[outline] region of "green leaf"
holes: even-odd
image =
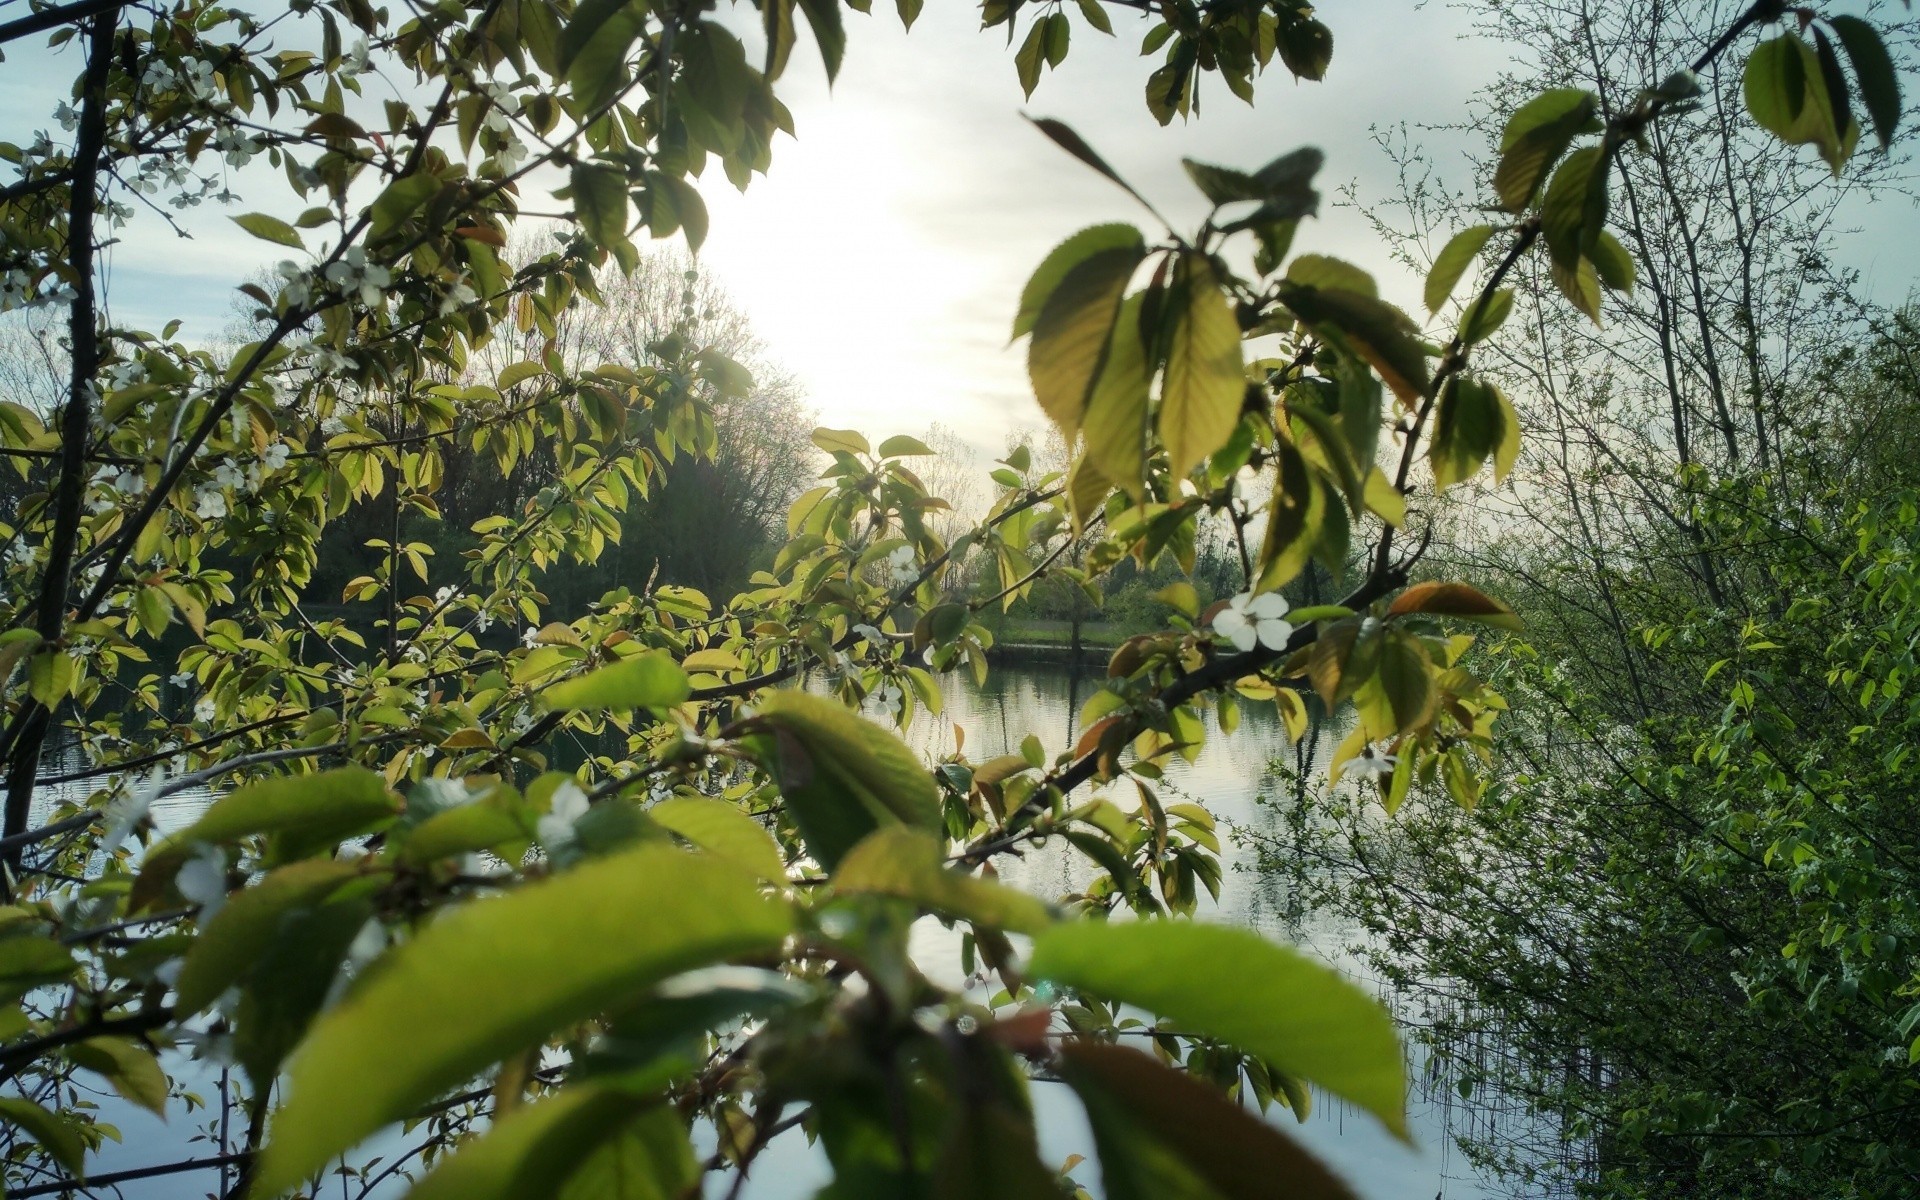
[[[1605,155],[1600,146],[1582,148],[1569,156],[1554,174],[1541,207],[1541,228],[1554,262],[1566,270],[1572,270],[1604,226],[1607,209]]]
[[[1375,681],[1390,710],[1393,728],[1375,733],[1378,738],[1419,728],[1432,716],[1437,697],[1430,658],[1417,638],[1396,634],[1385,638],[1381,645]]]
[[[786,879],[785,863],[778,845],[764,827],[733,803],[705,796],[677,795],[663,800],[646,810],[648,816],[660,825],[715,856],[730,860],[747,869],[760,879],[783,884]]]
[[[884,825],[900,824],[934,833],[943,827],[939,787],[909,748],[897,736],[831,700],[799,691],[775,691],[760,698],[757,722],[773,732],[763,760],[779,786],[814,859],[830,871],[863,838]]]
[[[1077,262],[1051,291],[1033,327],[1028,354],[1028,372],[1038,403],[1070,442],[1077,434],[1104,361],[1129,280],[1145,255],[1142,247],[1130,246],[1100,251]]]
[[[1437,312],[1443,306],[1467,268],[1479,253],[1494,231],[1491,225],[1477,225],[1461,231],[1448,241],[1434,261],[1425,284],[1424,300],[1429,312]]]
[[[1445,489],[1474,475],[1501,447],[1509,435],[1508,409],[1497,387],[1481,380],[1462,376],[1450,382],[1436,406],[1433,436],[1429,446],[1429,458],[1437,489]]]
[[[769,83],[777,81],[783,73],[796,39],[794,16],[795,0],[767,0],[761,5],[766,48],[766,55],[763,73]]]
[[[583,162],[574,164],[571,174],[572,191],[579,222],[589,237],[601,247],[610,247],[625,242],[629,219],[629,208],[626,175],[618,169],[602,164]]]
[[[1114,34],[1111,22],[1099,0],[1078,0],[1078,6],[1085,20],[1100,32],[1109,35]]]
[[[1072,269],[1097,255],[1118,251],[1132,251],[1138,256],[1145,256],[1145,243],[1138,229],[1129,224],[1115,223],[1089,227],[1078,232],[1053,249],[1036,269],[1024,287],[1013,325],[1012,341],[1032,331],[1044,307]]]
[[[1049,118],[1030,118],[1033,124],[1057,145],[1120,187],[1151,212],[1153,207],[1071,128],[1062,122]]]
[[[1326,517],[1326,492],[1298,449],[1289,440],[1276,444],[1274,458],[1277,477],[1259,559],[1258,591],[1271,591],[1292,580],[1305,568]]]
[[[653,982],[686,970],[742,955],[775,951],[793,927],[787,908],[763,897],[752,879],[733,865],[652,843],[600,859],[497,898],[471,903],[444,914],[373,965],[344,1001],[321,1017],[289,1063],[285,1104],[272,1124],[271,1140],[262,1154],[254,1196],[274,1197],[297,1185],[382,1126],[403,1119],[434,1097]]]
[[[274,777],[246,784],[211,804],[194,823],[151,848],[129,904],[134,912],[156,897],[196,844],[228,845],[259,834],[273,835],[266,860],[271,865],[296,860],[331,847],[345,838],[365,832],[396,815],[402,807],[379,774],[362,767],[345,767],[315,774]]]
[[[389,233],[441,192],[441,181],[432,174],[422,171],[394,180],[377,196],[370,207],[372,235],[378,237]]]
[[[1043,901],[1020,891],[943,866],[943,843],[926,833],[898,826],[880,829],[863,840],[842,860],[833,877],[833,887],[840,892],[884,895],[909,900],[937,914],[1013,932],[1034,934],[1054,923]]]
[[[630,82],[627,58],[635,41],[645,29],[650,5],[646,0],[585,0],[577,7],[562,36],[558,65],[572,89],[575,102],[584,110],[597,111],[611,104]]]
[[[646,0],[580,0],[562,34],[558,67],[564,73],[583,52],[609,41],[619,42],[619,52],[623,54],[637,32],[648,7]]]
[[[265,875],[258,883],[233,895],[196,938],[183,963],[177,983],[176,1012],[183,1016],[198,1012],[215,1001],[249,972],[272,942],[281,936],[288,918],[298,910],[313,908],[328,899],[344,884],[365,874],[357,861],[311,860],[294,863]]]
[[[168,1098],[169,1086],[167,1077],[152,1049],[129,1038],[117,1037],[98,1037],[68,1047],[67,1056],[78,1066],[102,1075],[118,1094],[133,1104],[164,1117]]]
[[[1158,425],[1174,477],[1182,477],[1226,442],[1237,425],[1246,390],[1239,323],[1206,255],[1189,251],[1178,258],[1174,274],[1172,326]]]
[[[1568,88],[1549,90],[1531,100],[1514,113],[1503,130],[1500,161],[1494,178],[1495,192],[1506,211],[1517,213],[1526,209],[1547,174],[1576,136],[1600,130],[1597,98],[1589,91]]]
[[[811,431],[810,439],[815,446],[829,454],[842,453],[862,455],[871,453],[871,447],[867,439],[857,431],[832,429],[821,427]]]
[[[687,674],[667,651],[648,651],[554,685],[542,694],[555,710],[631,710],[637,708],[667,708],[685,702],[692,693]]]
[[[1374,1114],[1399,1136],[1407,1137],[1404,1062],[1392,1019],[1376,1000],[1329,968],[1247,930],[1185,921],[1157,920],[1125,923],[1079,922],[1057,926],[1036,937],[1028,965],[1028,975],[1150,1010],[1168,1018],[1184,1031],[1221,1040],[1320,1086]]]
[[[642,1119],[670,1151],[663,1162],[627,1180],[628,1190],[616,1193],[624,1200],[677,1194],[682,1156],[674,1152],[673,1132],[683,1144],[687,1138],[673,1109],[656,1101],[650,1103],[614,1085],[572,1085],[554,1096],[514,1110],[445,1156],[407,1194],[407,1200],[547,1200],[558,1195],[605,1145]]]
[[[1018,78],[1025,97],[1030,98],[1037,86],[1045,56],[1047,21],[1043,18],[1033,23],[1019,50],[1015,53],[1015,62]]]
[[[1346,290],[1371,298],[1378,298],[1377,283],[1369,273],[1355,265],[1334,257],[1315,254],[1302,254],[1289,263],[1286,278],[1293,283],[1317,288]]]
[[[1866,21],[1854,16],[1836,15],[1827,18],[1828,23],[1840,40],[1852,67],[1862,98],[1882,150],[1890,145],[1902,111],[1899,77],[1892,59],[1877,31]]]
[[[1219,206],[1240,201],[1258,200],[1264,197],[1266,189],[1253,175],[1234,169],[1207,164],[1186,157],[1182,163],[1189,177],[1213,205]]]
[[[882,458],[918,456],[933,456],[936,452],[918,439],[905,435],[895,435],[884,440],[880,445],[877,452]]]
[[[304,249],[304,243],[299,233],[294,227],[279,219],[265,214],[249,213],[230,217],[234,222],[249,233],[258,238],[296,249]]]
[[[1290,283],[1281,290],[1284,302],[1299,318],[1366,361],[1397,396],[1410,405],[1424,394],[1431,378],[1425,348],[1413,319],[1390,303],[1362,293],[1338,287],[1311,287]]]
[[[16,997],[37,986],[64,981],[69,978],[76,964],[71,951],[59,942],[49,938],[16,933],[0,940],[0,996]]]
[[[1061,1044],[1061,1074],[1086,1106],[1100,1142],[1103,1181],[1108,1174],[1109,1154],[1128,1155],[1128,1143],[1149,1141],[1172,1153],[1224,1200],[1267,1200],[1283,1180],[1285,1195],[1294,1200],[1354,1200],[1354,1194],[1331,1171],[1280,1131],[1206,1084],[1137,1050],[1077,1039]]]
[[[797,0],[811,27],[822,59],[828,81],[832,83],[837,76],[845,54],[846,36],[841,20],[839,0]]]
[[[1512,288],[1502,288],[1471,305],[1463,318],[1459,333],[1462,345],[1474,345],[1488,338],[1502,326],[1510,314],[1514,303],[1514,293]]]
[[[84,1180],[86,1145],[80,1132],[63,1117],[22,1098],[0,1096],[0,1121],[17,1127],[35,1141],[51,1157],[77,1179]]]
[[[1742,78],[1743,94],[1750,114],[1756,122],[1790,145],[1814,145],[1836,175],[1850,155],[1858,130],[1850,121],[1846,129],[1839,128],[1834,101],[1829,92],[1814,49],[1795,33],[1789,32],[1759,44],[1749,56]]]
[[[1632,256],[1611,233],[1601,229],[1589,251],[1589,256],[1601,281],[1611,290],[1624,294],[1630,294],[1635,283],[1636,267]]]
[[[1296,78],[1317,81],[1323,79],[1330,64],[1333,48],[1333,36],[1329,28],[1315,19],[1294,14],[1291,20],[1285,20],[1276,31],[1276,46],[1283,63]]]

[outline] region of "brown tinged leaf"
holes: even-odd
[[[1299,1200],[1356,1200],[1354,1193],[1337,1176],[1280,1130],[1258,1118],[1210,1086],[1137,1050],[1075,1039],[1060,1046],[1060,1073],[1091,1108],[1100,1107],[1129,1121],[1139,1135],[1162,1144],[1226,1200],[1269,1200],[1277,1195]]]

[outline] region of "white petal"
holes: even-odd
[[[1294,631],[1294,625],[1284,620],[1268,619],[1257,622],[1257,631],[1258,641],[1269,649],[1278,650],[1285,648]]]
[[[1267,592],[1253,599],[1249,606],[1249,610],[1254,617],[1261,619],[1272,619],[1284,616],[1290,608],[1288,601],[1279,592]]]
[[[1250,628],[1250,623],[1243,613],[1230,607],[1216,614],[1212,623],[1215,631],[1229,638],[1237,640],[1241,632]]]

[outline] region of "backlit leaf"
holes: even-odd
[[[926,833],[897,826],[878,830],[858,844],[842,861],[832,877],[835,889],[842,892],[886,895],[912,901],[936,913],[1014,932],[1033,934],[1053,923],[1045,904],[1029,894],[944,866],[942,842]]]
[[[1374,1114],[1400,1137],[1407,1137],[1405,1072],[1394,1022],[1379,1002],[1331,969],[1247,930],[1180,920],[1081,922],[1055,926],[1036,937],[1028,965],[1029,975],[1165,1015],[1184,1031],[1223,1040],[1340,1096]]]
[[[567,710],[629,710],[642,707],[659,708],[671,707],[686,701],[691,691],[686,672],[666,651],[648,651],[554,685],[542,694],[553,708]]]
[[[1172,294],[1176,302],[1159,417],[1159,429],[1175,477],[1183,476],[1225,443],[1237,423],[1246,388],[1238,322],[1206,256],[1191,251],[1179,257]]]
[[[279,1196],[381,1127],[407,1116],[426,1101],[650,983],[679,972],[741,955],[775,950],[791,929],[791,916],[734,865],[653,844],[598,859],[501,897],[470,903],[440,917],[376,963],[344,1001],[321,1017],[289,1063],[285,1104],[274,1120],[255,1183],[255,1196]]]

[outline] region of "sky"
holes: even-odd
[[[779,88],[795,117],[798,139],[780,139],[770,173],[739,194],[716,167],[699,184],[713,218],[701,266],[737,300],[768,347],[768,359],[797,377],[819,422],[882,436],[946,424],[979,451],[997,457],[1010,434],[1042,423],[1025,381],[1023,346],[1008,346],[1008,329],[1024,279],[1052,246],[1087,224],[1130,219],[1156,237],[1156,222],[1126,195],[1050,143],[1021,114],[1065,119],[1177,225],[1197,225],[1206,208],[1179,165],[1183,156],[1250,169],[1308,143],[1326,151],[1321,217],[1303,227],[1294,248],[1347,257],[1375,272],[1387,296],[1418,314],[1419,276],[1390,260],[1360,211],[1337,200],[1342,184],[1371,205],[1394,193],[1395,164],[1373,139],[1404,124],[1453,187],[1472,186],[1467,137],[1429,123],[1460,118],[1487,80],[1524,50],[1477,35],[1464,8],[1435,1],[1349,0],[1324,12],[1337,37],[1332,68],[1323,83],[1297,83],[1275,62],[1249,108],[1208,77],[1199,118],[1158,127],[1143,103],[1143,81],[1158,59],[1137,54],[1149,19],[1114,9],[1115,37],[1103,37],[1075,16],[1072,53],[1023,100],[1004,30],[980,31],[977,6],[952,0],[928,5],[909,35],[882,0],[871,17],[850,13],[845,66],[831,89],[805,33]],[[232,184],[241,202],[187,213],[184,240],[151,216],[135,221],[111,254],[109,293],[116,321],[150,329],[181,316],[188,336],[214,336],[227,321],[235,284],[282,255],[231,226],[226,215],[281,201],[286,191],[276,172],[248,168]],[[1883,303],[1903,300],[1920,264],[1920,222],[1907,203],[1857,215],[1877,233],[1842,243],[1841,258],[1869,270],[1868,289]],[[46,115],[79,64],[75,51],[18,53],[0,72],[0,135],[24,140]]]

